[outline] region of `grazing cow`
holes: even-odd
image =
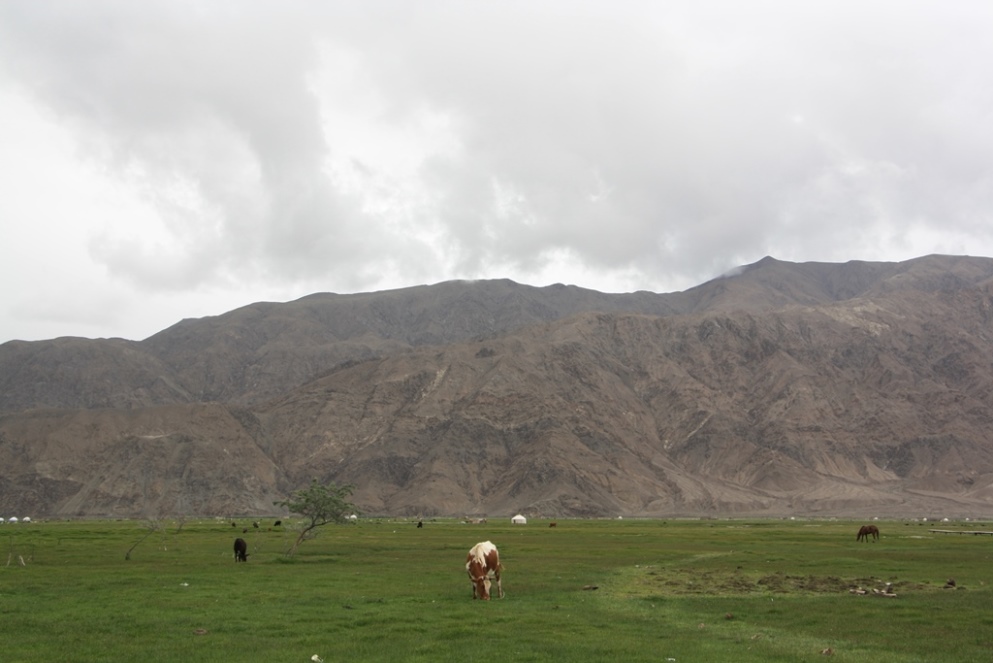
[[[417,524],[417,528],[423,528],[423,521],[419,520]]]
[[[281,526],[282,524],[281,520],[277,520],[276,522],[275,520],[274,526],[277,527]]]
[[[549,524],[549,528],[553,528],[557,527],[557,523],[556,522],[552,522]]]
[[[470,549],[466,559],[466,569],[473,587],[473,599],[479,598],[483,600],[490,600],[491,576],[496,580],[499,599],[504,597],[500,575],[502,568],[496,546],[488,540],[477,544]]]
[[[259,524],[256,520],[254,523],[253,521],[253,527],[257,529],[261,526]]]
[[[879,530],[877,526],[873,525],[864,525],[859,530],[857,537],[857,541],[869,541],[869,537],[872,536],[874,542],[879,539]]]
[[[237,538],[234,543],[234,554],[236,562],[247,562],[248,553],[247,552],[247,542],[241,538]]]

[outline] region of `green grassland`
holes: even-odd
[[[856,543],[858,523],[811,520],[558,520],[555,529],[540,520],[521,527],[494,521],[478,525],[438,521],[359,520],[357,524],[325,527],[292,557],[284,555],[295,537],[291,527],[275,528],[270,518],[255,530],[248,521],[161,521],[153,533],[145,522],[47,522],[0,526],[0,653],[1,661],[308,662],[315,653],[326,661],[677,661],[847,661],[900,662],[993,660],[993,537],[932,534],[927,524],[881,521],[879,543]],[[502,553],[506,599],[474,602],[463,564],[469,546],[491,539]],[[235,564],[231,546],[236,535],[249,541],[249,563]],[[989,523],[942,523],[946,529],[993,530]],[[877,594],[889,583],[893,597]],[[954,577],[956,589],[944,587]]]

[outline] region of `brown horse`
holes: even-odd
[[[857,541],[869,541],[869,537],[872,536],[874,542],[879,539],[879,530],[877,526],[873,525],[865,525],[860,528],[857,537]]]

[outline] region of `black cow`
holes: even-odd
[[[234,543],[234,554],[236,562],[247,562],[248,553],[247,552],[247,542],[241,538],[237,538]]]

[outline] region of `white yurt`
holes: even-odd
[[[518,524],[523,525],[527,523],[527,519],[521,514],[516,514],[518,515],[513,516],[511,520],[512,524]]]
[[[12,517],[7,521],[10,523],[16,523],[18,522],[18,518],[16,517]]]
[[[24,523],[29,523],[31,522],[31,518],[29,517],[24,517],[21,522]]]

